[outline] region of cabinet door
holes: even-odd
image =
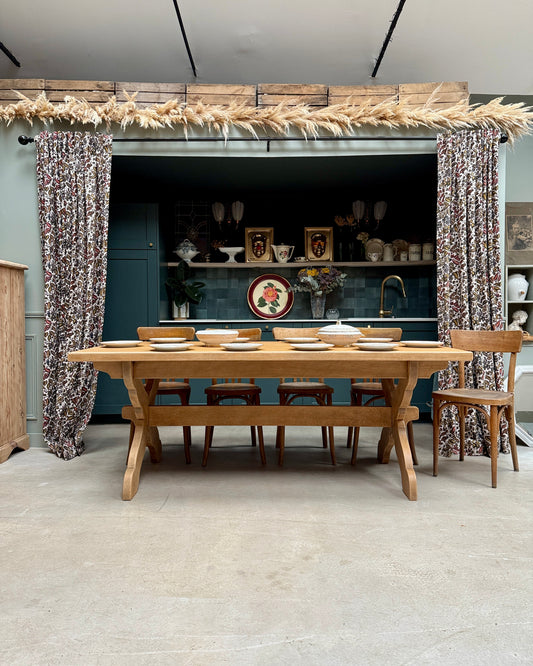
[[[110,209],[109,232],[109,249],[153,249],[157,248],[158,230],[158,208],[156,204],[121,203],[112,205]]]
[[[112,207],[110,214],[105,313],[104,317],[103,340],[126,339],[137,339],[137,326],[154,326],[158,324],[159,308],[159,285],[157,227],[157,206],[150,204],[121,204]],[[111,379],[107,374],[100,372],[93,414],[120,414],[122,407],[130,402],[122,380]]]

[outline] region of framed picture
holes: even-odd
[[[251,228],[245,227],[245,262],[268,262],[272,261],[273,227]]]
[[[533,203],[518,202],[506,203],[505,228],[505,249],[506,261],[507,265],[533,264]]]
[[[333,261],[333,227],[305,227],[305,256],[307,261]]]

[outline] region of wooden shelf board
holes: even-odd
[[[399,267],[422,266],[437,265],[435,260],[421,261],[402,262],[398,261],[388,262],[322,262],[318,261],[281,263],[275,262],[224,262],[220,263],[202,262],[191,262],[190,267],[207,268],[269,268],[278,270],[284,268],[300,268],[304,267],[329,265],[339,267],[356,267],[360,268],[383,267]],[[170,267],[177,266],[179,262],[163,262],[162,265]]]

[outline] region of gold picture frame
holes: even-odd
[[[265,227],[253,228],[245,227],[245,262],[272,262],[272,257],[273,227]]]
[[[307,261],[315,261],[322,262],[333,261],[333,227],[305,227],[305,256]]]
[[[533,202],[507,202],[505,209],[505,251],[506,263],[509,265],[524,265],[533,264]]]

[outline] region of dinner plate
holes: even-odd
[[[149,338],[150,343],[178,343],[183,342],[187,339],[183,337],[168,337],[164,338]]]
[[[253,342],[231,342],[229,343],[220,343],[222,347],[229,351],[251,351],[259,349],[262,345],[261,343]]]
[[[319,343],[302,343],[290,344],[293,349],[304,351],[317,351],[326,350],[331,348],[335,345],[318,342]]]
[[[111,347],[135,347],[142,343],[138,340],[119,340],[115,341],[102,341],[100,346]]]
[[[263,274],[253,280],[248,289],[247,296],[248,305],[255,315],[264,319],[277,319],[283,317],[291,310],[294,300],[294,294],[290,282],[285,278],[281,276],[273,274]]]
[[[397,346],[392,343],[360,343],[358,342],[354,344],[361,350],[372,351],[389,351],[393,350]]]
[[[361,344],[372,343],[386,343],[390,342],[394,339],[393,338],[387,337],[380,338],[376,337],[365,337],[360,340]]]
[[[430,341],[421,340],[417,341],[403,341],[403,345],[409,347],[417,347],[434,348],[443,346],[443,342],[437,341]]]
[[[193,345],[190,343],[157,343],[155,344],[151,344],[150,347],[152,350],[165,352],[182,351],[188,350]]]
[[[318,343],[321,341],[317,338],[307,337],[292,337],[290,338],[285,338],[284,341],[289,343],[304,344]]]

